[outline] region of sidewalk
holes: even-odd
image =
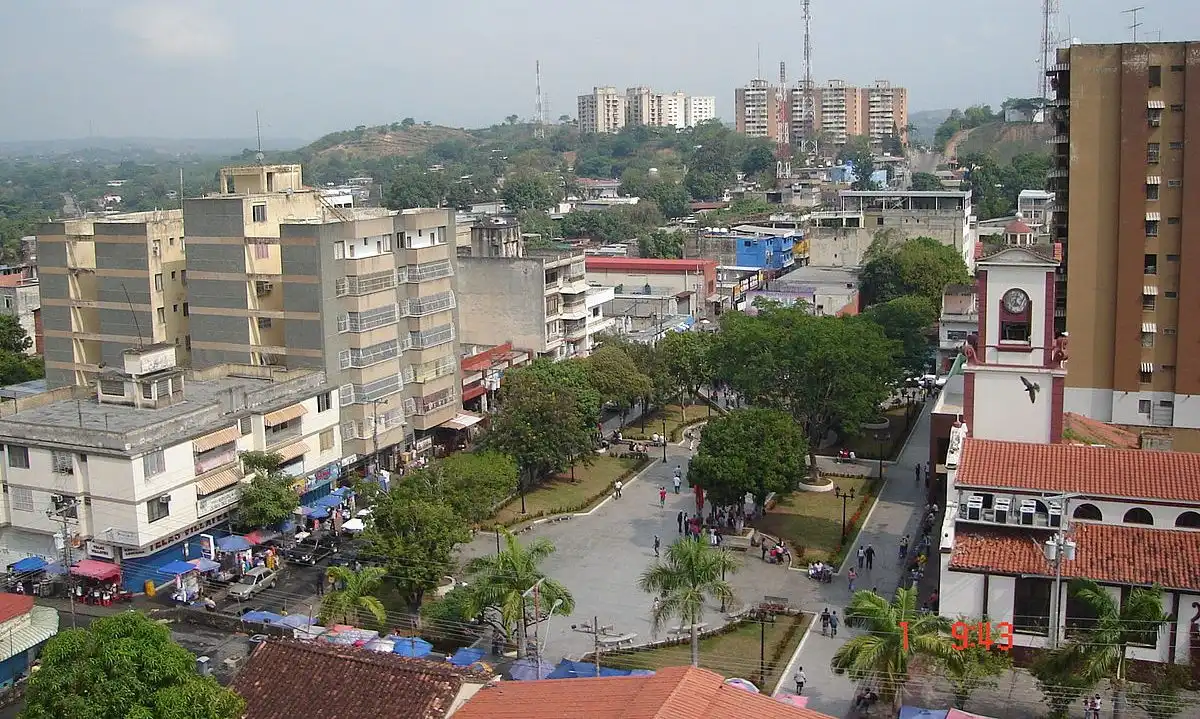
[[[928,404],[921,414],[896,464],[884,463],[887,481],[858,538],[858,544],[872,544],[876,551],[873,570],[860,570],[855,589],[874,589],[884,597],[892,596],[900,584],[904,568],[898,554],[899,539],[906,534],[912,537],[919,534],[919,525],[926,498],[925,484],[915,482],[912,468],[927,458],[930,426]],[[837,649],[857,633],[841,624],[838,639],[821,636],[819,621],[814,621],[784,674],[779,693],[790,693],[792,679],[799,666],[803,667],[808,679],[804,694],[809,698],[808,708],[834,716],[845,716],[851,709],[857,686],[846,677],[834,675],[829,664]],[[850,596],[844,571],[829,585],[821,585],[821,595],[829,609],[843,615]],[[870,462],[870,473],[875,473],[875,462]],[[852,551],[847,562],[855,561]],[[818,614],[823,607],[812,606]],[[838,465],[841,472],[848,465]]]

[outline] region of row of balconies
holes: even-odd
[[[456,305],[453,291],[446,291],[427,297],[409,299],[407,307],[409,316],[418,317],[453,309]]]
[[[410,332],[411,345],[413,349],[428,349],[452,341],[455,336],[454,325],[448,324],[420,332]]]
[[[339,364],[341,369],[362,368],[372,366],[399,357],[402,352],[411,349],[411,339],[407,336],[391,340],[364,348],[349,348],[339,352]]]

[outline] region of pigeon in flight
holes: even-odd
[[[1037,394],[1040,390],[1040,385],[1035,382],[1031,382],[1021,375],[1020,379],[1024,386],[1026,392],[1028,393],[1031,403],[1035,403]]]

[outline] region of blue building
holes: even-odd
[[[778,274],[789,271],[795,262],[793,252],[796,238],[791,236],[735,236],[730,239],[735,242],[736,266],[743,268],[751,268],[763,270]]]

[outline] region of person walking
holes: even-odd
[[[660,539],[658,535],[654,535],[653,540],[653,547],[655,556],[657,559],[660,555]]]
[[[852,566],[848,571],[847,578],[848,576],[848,589],[852,594],[855,590],[855,582],[857,578],[857,572]]]
[[[614,497],[619,500],[622,496],[623,483],[618,479],[614,484],[614,491],[615,489]]]
[[[673,480],[674,494],[679,495],[681,490],[681,484],[682,480],[680,475],[676,474]]]
[[[922,465],[919,461],[915,466],[915,479],[916,483],[920,483],[922,479]]]
[[[900,541],[899,548],[899,559],[902,560],[906,558],[908,551],[910,540],[909,535],[905,535]]]
[[[857,563],[860,570],[864,568],[865,558],[865,551],[864,546],[860,544],[859,548],[857,550]]]
[[[659,492],[660,508],[665,508],[665,503],[667,492],[665,486],[660,485]]]
[[[678,532],[682,535],[684,531],[684,527],[685,513],[683,510],[680,510],[677,515]]]
[[[831,636],[836,637],[838,631],[839,621],[836,610],[832,612],[829,622]]]
[[[798,667],[797,671],[794,677],[795,687],[795,694],[800,696],[807,681],[807,677],[802,667]]]
[[[870,571],[873,567],[873,560],[875,555],[875,551],[872,544],[868,544],[864,552],[866,569]]]
[[[826,607],[822,612],[820,616],[821,626],[821,631],[823,636],[827,636],[829,629],[831,619],[829,609]]]

